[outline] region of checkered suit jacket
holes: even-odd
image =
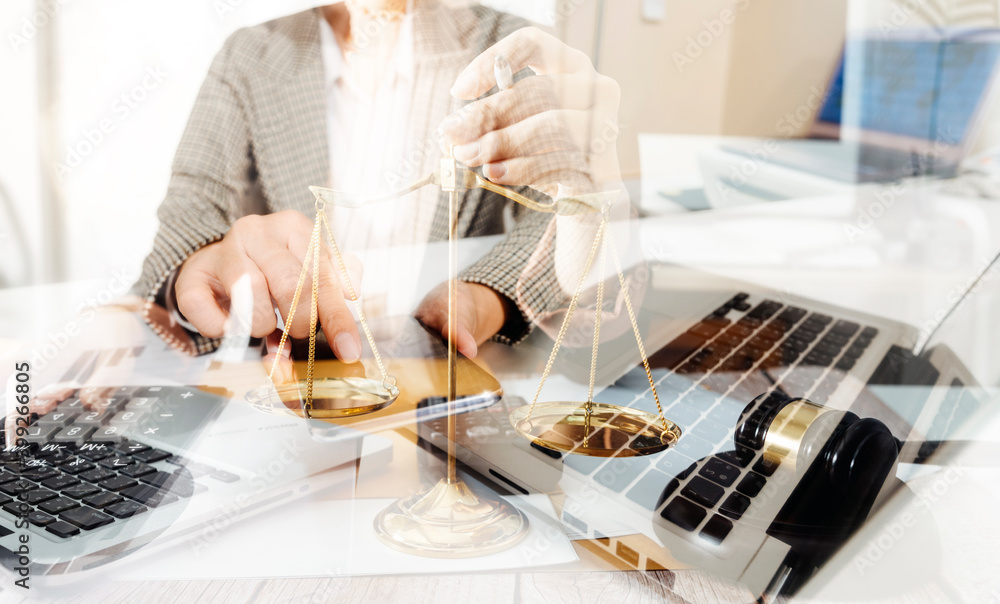
[[[314,203],[308,185],[327,183],[330,172],[326,120],[327,106],[319,33],[321,9],[314,9],[234,32],[216,57],[197,98],[174,160],[167,194],[158,211],[160,225],[135,291],[150,304],[162,303],[164,285],[185,259],[198,249],[223,237],[238,216],[296,208],[311,217]],[[458,74],[474,57],[527,22],[483,7],[451,9],[429,2],[414,14],[415,73],[414,118],[438,121],[461,106],[447,93]],[[533,318],[556,308],[564,298],[551,270],[537,270],[539,257],[548,254],[540,242],[549,240],[550,215],[513,208],[514,226],[502,243],[461,275],[463,280],[485,284],[514,302],[523,315],[505,326],[497,338],[512,343],[527,335]],[[459,210],[459,236],[470,237],[502,233],[505,199],[476,189],[465,194]],[[447,196],[440,197],[430,237],[433,241],[447,239]],[[213,350],[219,342],[191,333],[198,353]]]

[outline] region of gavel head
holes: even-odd
[[[735,443],[761,452],[784,465],[791,464],[799,473],[803,472],[815,461],[823,462],[828,477],[832,483],[842,488],[849,488],[868,478],[869,471],[884,464],[885,460],[894,460],[898,453],[898,443],[883,422],[870,418],[862,419],[850,412],[826,408],[802,398],[793,398],[781,392],[768,392],[757,397],[743,410],[734,434]]]

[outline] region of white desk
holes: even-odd
[[[946,199],[918,200],[893,206],[894,213],[875,224],[864,241],[853,244],[837,237],[854,212],[853,200],[818,199],[655,218],[643,222],[639,248],[649,259],[672,261],[914,323],[933,315],[954,288],[968,282],[990,250],[1000,249],[1000,209],[989,203]],[[364,600],[373,590],[400,598],[422,593],[438,599],[535,597],[572,590],[585,601],[606,589],[652,599],[669,598],[696,601],[743,601],[749,594],[722,581],[694,572],[645,574],[511,573],[454,577],[255,580],[114,585],[88,595],[95,601],[231,598],[298,599],[341,597]],[[1000,472],[984,470],[933,509],[932,515],[949,541],[939,565],[963,595],[988,593],[989,582],[998,575],[992,565],[973,564],[977,559],[1000,560],[991,549],[969,548],[971,536],[987,535],[991,544],[1000,533],[1000,523],[991,520],[998,495],[981,485],[997,484]],[[0,309],[4,309],[0,336],[7,345],[33,337],[45,339],[50,330],[64,327],[80,304],[109,286],[105,281],[0,291]],[[996,329],[996,284],[990,282],[970,307],[970,329],[952,335],[966,337],[970,364],[995,384],[998,370],[992,360]],[[523,377],[547,351],[549,343],[537,333],[524,348],[484,345],[482,357],[502,377]],[[911,225],[939,226],[945,217],[952,217],[954,229],[935,234],[932,244],[912,236]],[[933,601],[943,594],[935,583],[905,594],[895,591],[896,601]],[[412,285],[410,303],[418,300],[437,278],[430,276]],[[464,259],[489,248],[493,240],[466,241]],[[953,249],[960,251],[938,265],[935,250]],[[967,514],[955,507],[963,502],[973,510]]]

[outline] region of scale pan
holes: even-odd
[[[386,407],[393,403],[399,395],[399,389],[393,384],[388,382],[358,377],[327,377],[313,380],[313,404],[309,414],[309,418],[324,419],[350,417],[370,413]],[[299,416],[303,415],[302,407],[306,398],[307,386],[306,379],[282,384],[262,386],[247,393],[246,398],[255,408],[275,412],[291,411]]]
[[[633,457],[658,453],[675,444],[681,435],[680,428],[668,420],[664,431],[661,417],[640,410],[595,402],[590,405],[589,422],[586,402],[561,402],[537,404],[532,412],[530,405],[515,409],[508,418],[518,434],[545,448],[565,453],[599,457]]]

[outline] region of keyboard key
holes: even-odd
[[[13,481],[18,479],[19,477],[18,475],[11,472],[5,471],[0,471],[0,484],[2,484]]]
[[[714,321],[710,322],[706,321],[701,321],[690,329],[690,333],[702,337],[707,341],[713,337],[723,329],[724,324]]]
[[[62,474],[58,476],[42,482],[42,485],[48,488],[56,490],[62,490],[66,488],[71,487],[80,483],[80,480],[70,475]]]
[[[616,492],[621,492],[644,470],[649,467],[650,461],[648,457],[634,457],[632,458],[612,458],[598,470],[594,477],[597,482]]]
[[[682,480],[686,478],[694,471],[695,465],[693,460],[688,458],[674,450],[669,450],[662,454],[656,464],[656,468],[660,469],[668,475]]]
[[[110,470],[117,471],[134,463],[134,460],[128,456],[120,454],[115,454],[100,461],[99,465]]]
[[[99,461],[111,456],[114,452],[114,450],[106,445],[93,443],[87,443],[81,447],[77,452],[77,456],[92,461]]]
[[[124,496],[137,502],[150,507],[158,507],[162,505],[167,505],[177,500],[176,496],[164,492],[154,487],[147,485],[138,485],[119,492]]]
[[[728,487],[739,477],[740,472],[738,468],[716,457],[712,457],[703,465],[699,471],[699,475],[704,477],[718,484]]]
[[[744,495],[737,492],[730,494],[720,507],[720,512],[725,515],[737,521],[750,506],[750,499]]]
[[[717,455],[725,461],[736,465],[742,468],[746,468],[752,460],[755,455],[754,451],[740,445],[736,445],[734,450],[726,451]]]
[[[146,475],[141,478],[142,482],[146,483],[182,497],[190,497],[194,491],[194,485],[193,481],[185,477],[172,473],[159,471]],[[603,470],[598,473],[598,481],[603,483],[599,477],[607,470]],[[640,472],[648,463],[638,468]],[[620,487],[614,490],[620,491]]]
[[[724,540],[731,530],[733,526],[732,522],[718,514],[714,514],[705,525],[698,535],[715,544],[719,544]]]
[[[98,428],[90,438],[91,442],[105,443],[111,445],[121,442],[124,438],[124,429],[120,426],[103,426]]]
[[[694,434],[687,433],[683,436],[673,448],[674,450],[691,459],[699,459],[713,453],[714,443],[710,443]]]
[[[57,425],[45,425],[33,424],[27,428],[27,434],[21,437],[27,442],[39,445],[49,442],[55,434],[59,432],[62,428]]]
[[[150,449],[148,450],[132,454],[132,457],[136,460],[146,463],[152,463],[168,459],[171,455],[170,453],[157,449]]]
[[[150,450],[150,447],[136,442],[126,440],[117,446],[116,450],[124,454],[129,455]]]
[[[733,429],[731,425],[724,425],[715,421],[708,415],[692,428],[688,430],[688,434],[695,434],[700,438],[708,442],[715,444],[720,443],[727,440],[731,442]]]
[[[38,487],[34,483],[27,480],[21,479],[9,482],[0,485],[0,491],[7,495],[16,496],[25,491],[33,489]]]
[[[213,469],[209,476],[220,482],[235,482],[241,478],[234,473],[225,471],[226,470]]]
[[[670,420],[678,424],[685,433],[698,422],[701,417],[701,412],[689,405],[685,404],[676,404],[664,410],[664,415]]]
[[[36,467],[33,467],[21,473],[22,478],[31,480],[36,482],[40,482],[59,475],[59,471],[53,468],[45,466],[40,466]]]
[[[840,349],[849,341],[850,337],[836,332],[830,331],[819,342]]]
[[[76,501],[66,497],[61,496],[42,503],[38,505],[39,509],[50,514],[57,515],[64,511],[80,506]]]
[[[80,530],[78,527],[63,521],[55,521],[45,527],[47,531],[52,533],[60,537],[67,538],[79,534]]]
[[[86,530],[92,530],[114,522],[114,518],[102,512],[86,506],[82,506],[59,514],[60,519],[74,525]]]
[[[62,490],[63,495],[76,499],[82,499],[101,492],[102,490],[88,483],[82,483]]]
[[[689,331],[679,336],[655,353],[649,357],[650,366],[659,368],[676,369],[686,358],[690,356],[698,349],[706,343],[707,339],[704,337]]]
[[[35,505],[57,497],[57,493],[51,491],[46,489],[33,489],[35,490],[25,491],[19,495],[19,499],[30,505]]]
[[[706,510],[696,504],[681,497],[675,497],[664,508],[661,512],[661,516],[665,519],[675,524],[686,531],[693,531],[701,522],[707,514]]]
[[[750,472],[745,475],[736,488],[739,492],[749,497],[754,497],[759,493],[766,483],[766,479],[758,473]]]
[[[96,468],[96,469],[78,474],[81,478],[88,481],[94,483],[107,479],[115,475],[115,473],[103,468]]]
[[[707,507],[713,507],[720,500],[724,493],[724,489],[718,485],[711,482],[699,476],[695,476],[682,490],[682,495],[691,499]]]
[[[124,501],[124,498],[117,494],[106,492],[99,492],[99,493],[83,499],[83,503],[91,507],[99,509],[114,504]]]
[[[96,466],[92,463],[88,462],[80,457],[71,461],[65,463],[60,466],[62,473],[74,475],[94,469]]]
[[[803,324],[789,335],[789,339],[797,340],[809,343],[815,340],[818,336],[820,329],[810,328],[807,324]]]
[[[832,333],[836,333],[847,336],[851,336],[859,330],[860,326],[856,323],[844,320],[841,320],[834,324],[831,330]]]
[[[779,319],[783,322],[789,325],[793,325],[802,319],[808,312],[798,307],[788,306],[778,315],[777,319]]]
[[[152,466],[143,463],[135,462],[118,470],[123,475],[133,478],[138,478],[156,471]]]
[[[813,354],[821,354],[833,358],[837,356],[840,353],[841,347],[822,341],[820,341],[813,349],[807,357]]]
[[[52,443],[48,443],[43,445],[36,451],[34,455],[36,459],[44,461],[47,465],[57,465],[73,457],[68,446]]]
[[[15,501],[8,498],[7,502],[3,504],[2,509],[7,512],[15,516],[21,516],[25,513],[31,510],[30,505],[24,502]]]
[[[593,457],[577,455],[567,455],[563,460],[565,465],[585,475],[591,474],[607,460],[597,457]]]
[[[64,428],[52,437],[53,442],[78,446],[82,445],[95,430],[91,427],[78,426],[74,424]]]
[[[78,413],[84,410],[82,402],[79,398],[73,397],[60,402],[57,406],[57,409],[62,412],[71,413]]]
[[[803,359],[802,363],[805,365],[824,367],[831,365],[833,361],[833,356],[814,350],[813,350]]]
[[[764,476],[770,477],[781,463],[767,456],[763,456],[755,463],[752,470]]]
[[[133,501],[124,501],[107,506],[104,510],[107,513],[116,518],[127,518],[140,513],[146,512],[148,508]]]
[[[125,405],[123,410],[127,411],[151,411],[158,406],[159,399],[155,397],[138,397],[130,399]]]
[[[75,413],[56,410],[40,417],[38,421],[39,425],[57,426],[61,428],[69,425],[79,415]]]
[[[635,502],[644,508],[650,511],[655,510],[663,495],[667,486],[674,482],[674,489],[677,485],[677,481],[665,474],[654,469],[643,475],[629,490],[626,494],[627,498]]]
[[[763,320],[769,319],[782,308],[782,304],[772,300],[765,300],[759,304],[749,312],[747,316]]]
[[[123,476],[113,476],[113,477],[103,480],[97,483],[98,486],[106,490],[116,492],[128,488],[136,486],[139,483],[134,479]]]
[[[43,512],[33,511],[28,514],[28,522],[36,526],[45,526],[56,521],[56,518]]]
[[[854,366],[856,362],[855,358],[846,355],[846,353],[835,365],[835,369],[844,372],[850,371]]]
[[[81,413],[73,422],[75,425],[82,426],[96,427],[104,425],[110,417],[106,411],[99,410]]]

